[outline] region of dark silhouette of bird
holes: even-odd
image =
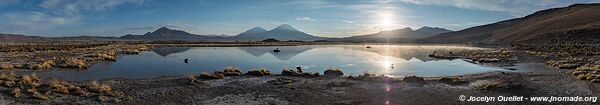
[[[188,59],[184,59],[184,63],[188,63]]]
[[[273,52],[278,53],[281,51],[277,48],[274,50],[273,51]]]

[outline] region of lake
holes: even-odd
[[[509,71],[504,69],[495,67],[488,67],[468,62],[462,59],[450,60],[444,60],[427,57],[429,54],[436,50],[485,50],[485,48],[454,46],[420,46],[398,45],[370,45],[371,49],[363,45],[305,45],[301,46],[279,46],[257,47],[174,47],[156,48],[150,51],[143,52],[138,55],[124,55],[119,57],[117,61],[113,62],[106,62],[94,64],[87,70],[62,70],[43,72],[37,72],[46,75],[53,75],[60,79],[79,80],[91,80],[115,78],[140,79],[147,78],[154,78],[162,76],[173,76],[198,74],[204,72],[212,73],[213,71],[222,70],[228,66],[240,67],[244,73],[249,70],[253,69],[266,68],[275,74],[280,74],[282,69],[286,67],[290,69],[294,69],[299,66],[306,72],[319,72],[321,75],[325,69],[332,68],[339,68],[343,70],[346,75],[358,75],[366,72],[369,73],[384,74],[390,76],[444,76],[479,73],[493,71]],[[274,53],[273,49],[278,49],[282,52]],[[183,59],[189,59],[186,64]]]

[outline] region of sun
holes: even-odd
[[[382,26],[384,30],[389,30],[387,29],[393,28],[393,27],[395,24],[396,23],[395,20],[393,13],[389,11],[384,11],[378,14],[379,19],[379,23],[378,24]]]

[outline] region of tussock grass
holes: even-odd
[[[240,68],[236,68],[231,66],[228,66],[224,69],[223,74],[226,76],[239,76],[241,75],[241,71]]]
[[[86,61],[81,59],[73,58],[68,59],[64,60],[62,64],[58,67],[67,68],[73,68],[86,69],[88,67]]]
[[[189,76],[187,79],[189,84],[197,84],[201,82],[194,76]]]
[[[199,77],[203,79],[222,79],[224,78],[224,74],[220,73],[216,73],[212,74],[207,73],[203,72],[205,73],[201,73]]]
[[[340,76],[344,74],[342,70],[338,68],[334,69],[330,68],[324,71],[324,75],[335,76]]]
[[[13,88],[11,92],[11,95],[16,98],[20,97],[22,94],[21,93],[21,89],[19,88]]]
[[[252,70],[248,71],[245,75],[260,76],[264,76],[271,75],[270,71],[269,70],[265,68],[262,68],[258,70]]]
[[[106,94],[112,93],[113,90],[112,89],[109,85],[104,84],[100,84],[96,81],[91,81],[88,85],[88,89],[92,91],[92,92],[101,93],[108,93]]]
[[[15,69],[15,67],[11,64],[1,64],[0,67],[0,69],[5,70]]]

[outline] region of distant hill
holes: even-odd
[[[446,28],[432,27],[425,26],[419,29],[415,30],[415,32],[420,33],[424,33],[430,35],[435,35],[443,33],[453,32],[452,30],[444,29]]]
[[[241,33],[236,36],[235,37],[235,38],[242,39],[250,39],[261,40],[270,38],[274,38],[278,40],[313,40],[324,39],[324,38],[311,35],[298,30],[287,24],[283,24],[267,32],[264,28],[260,27],[255,27],[251,29]]]
[[[143,35],[132,35],[130,34],[120,37],[120,39],[129,39],[148,40],[193,40],[198,39],[207,38],[207,36],[197,35],[191,34],[187,32],[178,30],[174,30],[164,27],[162,27],[153,32],[149,32]]]
[[[567,7],[550,9],[539,11],[527,16],[474,27],[454,32],[445,33],[432,37],[419,40],[423,42],[444,43],[484,43],[497,44],[520,43],[545,44],[553,44],[596,43],[600,43],[600,4],[595,3],[593,4],[575,4]]]
[[[362,41],[379,42],[383,41],[402,42],[406,42],[414,40],[419,39],[430,37],[442,33],[451,32],[453,31],[442,28],[435,27],[435,28],[426,26],[416,30],[412,30],[411,28],[407,27],[405,28],[388,31],[381,31],[377,33],[364,35],[358,35],[350,37],[342,38],[332,38],[328,40],[339,41],[354,41],[358,42]]]
[[[39,41],[48,40],[48,38],[36,36],[29,36],[13,34],[4,34],[0,33],[0,42],[24,42],[35,41]]]

